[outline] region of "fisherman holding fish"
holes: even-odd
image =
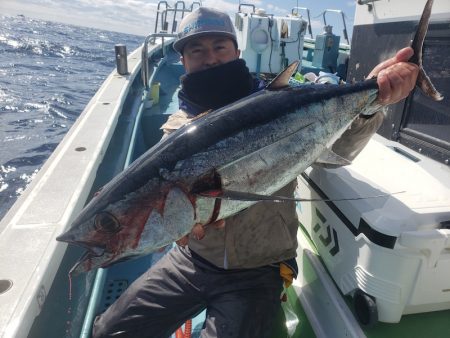
[[[296,235],[298,227],[294,202],[277,203],[262,201],[226,219],[210,224],[197,224],[189,235],[184,238],[158,262],[131,285],[112,306],[95,320],[93,337],[140,337],[167,338],[186,321],[206,309],[206,319],[201,337],[233,337],[237,338],[270,337],[273,321],[281,309],[283,282],[291,280],[297,269],[295,261],[297,244]],[[166,134],[173,132],[204,112],[225,106],[262,89],[265,85],[252,77],[240,55],[232,22],[227,14],[209,8],[201,7],[184,18],[179,26],[179,37],[173,46],[180,55],[187,74],[181,78],[181,89],[179,93],[180,110],[169,118],[162,128]],[[379,91],[377,102],[383,105],[391,104],[405,98],[415,86],[419,66],[408,62],[414,51],[410,48],[403,48],[392,58],[377,65],[367,77],[377,76]],[[381,111],[368,117],[358,117],[352,125],[332,147],[334,153],[348,161],[352,160],[362,149],[381,124],[384,115]],[[275,194],[282,196],[293,196],[296,182],[292,182]]]

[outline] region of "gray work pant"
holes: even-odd
[[[96,318],[93,330],[93,337],[130,337],[167,338],[188,319],[194,317],[206,308],[206,321],[200,336],[206,338],[256,338],[269,337],[273,320],[281,309],[280,298],[282,283],[278,268],[269,266],[252,269],[228,270],[220,269],[192,255],[188,248],[182,248],[177,246],[168,253],[129,287],[114,304],[109,307],[102,315]]]

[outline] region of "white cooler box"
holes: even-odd
[[[355,313],[362,323],[369,325],[375,321],[397,323],[404,314],[450,309],[450,171],[449,167],[426,158],[396,143],[387,141],[376,135],[351,166],[335,169],[310,168],[298,178],[297,196],[304,198],[328,198],[333,199],[374,196],[386,193],[404,192],[384,197],[345,201],[319,202],[302,202],[297,205],[298,218],[315,244],[326,266],[338,287],[344,295],[358,295]]]

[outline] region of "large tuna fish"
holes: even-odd
[[[315,85],[299,87],[286,87],[288,79],[296,69],[297,64],[293,64],[276,78],[266,89],[225,107],[205,114],[168,136],[149,150],[103,188],[88,204],[74,222],[70,230],[57,239],[85,247],[89,249],[71,272],[82,272],[98,267],[106,267],[117,262],[154,251],[188,234],[196,223],[206,224],[232,215],[254,203],[258,196],[269,196],[294,179],[317,159],[361,112],[374,113],[374,102],[377,96],[377,84],[375,79],[351,85]],[[421,48],[428,24],[432,1],[427,2],[414,45],[417,63],[421,65]],[[420,78],[435,98],[440,98],[423,72]]]

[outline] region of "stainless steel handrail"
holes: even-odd
[[[157,11],[155,23],[155,28],[154,33],[157,33],[158,29],[157,29],[159,20],[159,16],[161,12],[162,28],[164,31],[164,22],[166,21],[164,17],[165,14],[167,9],[169,6],[167,1],[159,1],[157,7]],[[165,10],[163,11],[160,10],[161,5],[165,5]]]
[[[324,25],[327,26],[326,20],[325,16],[326,12],[334,12],[339,13],[341,14],[344,27],[343,31],[344,37],[347,40],[347,44],[350,45],[350,43],[347,32],[347,28],[346,25],[344,12],[341,10],[327,9],[321,14],[323,15]]]
[[[157,12],[154,33],[147,36],[144,42],[141,53],[141,76],[145,89],[149,90],[149,82],[151,74],[150,75],[148,59],[149,58],[148,49],[148,44],[154,44],[155,38],[162,37],[162,49],[164,54],[164,38],[176,38],[178,34],[174,34],[177,28],[176,19],[177,14],[181,12],[181,18],[182,20],[186,12],[193,12],[195,6],[199,7],[203,6],[201,1],[193,1],[188,9],[186,3],[181,0],[175,2],[174,8],[170,6],[167,1],[159,1],[157,7]],[[167,19],[168,13],[173,13],[172,26],[170,29],[171,33],[168,33],[169,27]],[[158,33],[158,25],[161,20],[161,31]],[[160,7],[165,6],[164,10]]]
[[[238,8],[238,12],[241,13],[241,7],[245,6],[247,7],[251,7],[252,9],[252,13],[255,13],[256,9],[255,10],[255,5],[253,4],[244,3],[240,3]]]
[[[158,26],[161,21],[161,28],[160,32],[169,32],[169,23],[167,19],[168,13],[172,13],[172,24],[170,30],[171,34],[175,32],[177,28],[177,24],[176,20],[177,14],[181,12],[181,19],[185,18],[184,17],[185,13],[189,13],[198,8],[202,6],[202,1],[193,1],[188,8],[185,1],[180,0],[175,3],[174,7],[170,6],[167,1],[159,1],[157,7],[157,13],[155,23],[155,28],[154,33],[158,33]],[[161,8],[162,5],[166,5],[163,11]]]
[[[198,5],[197,9],[198,8],[202,6],[202,5],[201,1],[195,1],[193,2],[192,3],[190,9],[190,11],[193,11],[194,9],[194,5]]]
[[[189,11],[191,10],[186,10],[186,6],[184,1],[176,1],[174,8],[174,11],[172,25],[171,31],[173,34],[175,30],[176,31],[177,26],[176,17],[178,12],[181,11],[181,19],[183,19],[185,11]],[[181,9],[178,8],[179,4],[181,7]]]
[[[314,38],[313,35],[311,25],[310,14],[310,10],[308,8],[304,7],[294,7],[293,9],[292,7],[291,13],[292,15],[296,14],[294,12],[294,10],[297,10],[297,15],[299,14],[298,10],[306,10],[308,19],[308,32],[310,35],[312,40]]]
[[[358,5],[367,5],[365,4],[369,5],[369,4],[380,0],[359,0],[357,1]]]
[[[161,47],[164,53],[164,38],[176,38],[178,34],[160,33],[153,33],[146,37],[142,48],[141,55],[141,76],[145,89],[149,90],[149,78],[150,80],[149,68],[148,57],[149,59],[148,46],[150,43],[153,44],[155,43],[155,39],[159,37],[162,38],[162,43]]]

